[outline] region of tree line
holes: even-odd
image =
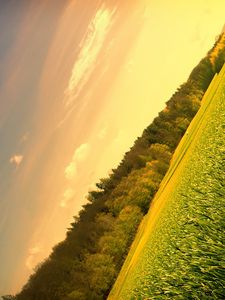
[[[220,70],[225,60],[225,45],[221,46],[213,62],[210,59],[216,46],[222,40],[222,34],[214,46],[193,70],[186,83],[182,84],[179,88],[166,103],[166,107],[143,132],[142,136],[137,138],[133,146],[125,155],[118,167],[112,171],[109,177],[101,179],[96,185],[96,190],[89,192],[88,201],[68,229],[66,239],[55,246],[49,257],[37,267],[19,294],[13,296],[5,296],[5,299],[28,300],[97,300],[106,299],[109,292],[122,266],[143,216],[147,213],[151,202],[159,187],[161,181],[168,169],[171,157],[188,126],[201,105],[201,100],[215,73]]]

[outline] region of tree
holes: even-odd
[[[87,273],[89,285],[91,290],[95,291],[95,293],[100,294],[106,292],[111,286],[116,274],[115,270],[115,266],[113,262],[113,260],[111,256],[106,254],[97,253],[95,254],[88,254],[86,257],[85,263],[87,270],[88,268],[88,273]]]

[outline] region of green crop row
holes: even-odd
[[[216,299],[224,299],[225,293],[225,249],[224,245],[225,237],[225,98],[225,65],[219,75],[215,77],[203,99],[202,106],[190,125],[186,133],[174,154],[170,168],[161,184],[159,191],[156,195],[149,213],[145,218],[142,224],[115,285],[108,299]]]

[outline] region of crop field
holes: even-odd
[[[159,190],[154,199],[148,214],[144,218],[126,260],[108,299],[112,300],[141,299],[225,299],[225,162],[225,65],[220,73],[215,76],[202,101],[201,107],[190,125],[173,156],[170,167],[160,186]]]

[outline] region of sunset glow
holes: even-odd
[[[1,68],[0,73],[0,96],[1,100],[0,119],[0,137],[1,141],[0,162],[1,166],[0,181],[1,202],[0,207],[0,231],[2,247],[0,247],[1,266],[0,275],[0,295],[18,292],[36,266],[51,253],[52,247],[64,239],[69,225],[87,200],[85,196],[101,178],[107,177],[112,168],[116,167],[135,140],[163,107],[176,88],[186,80],[193,66],[203,57],[214,42],[223,25],[224,19],[223,1],[188,1],[188,8],[185,1],[133,0],[129,2],[112,0],[91,1],[75,0],[68,1],[40,0],[22,1],[12,0],[0,4],[0,32],[1,36],[0,55]]]

